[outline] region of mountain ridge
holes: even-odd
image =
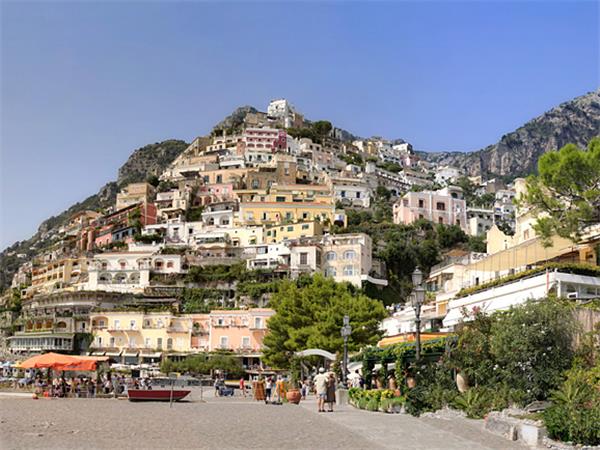
[[[458,167],[470,175],[513,177],[529,174],[535,170],[537,160],[544,152],[559,148],[570,142],[584,148],[590,139],[600,134],[600,89],[562,103],[503,136],[497,143],[473,152],[417,152],[424,160],[438,164]],[[42,249],[52,244],[52,231],[57,229],[74,213],[87,209],[102,209],[113,204],[119,189],[129,183],[145,180],[150,175],[158,175],[189,146],[184,140],[170,139],[164,141],[146,145],[133,151],[125,163],[119,168],[117,179],[106,184],[96,193],[42,222],[37,231],[31,238],[16,242],[0,252],[0,291],[10,285],[12,277],[18,267]],[[243,122],[246,114],[259,112],[256,108],[246,105],[237,108],[214,127],[234,128]],[[357,136],[347,131],[334,126],[335,138],[345,141],[352,140]],[[393,142],[404,142],[401,138]]]

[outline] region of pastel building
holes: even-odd
[[[437,224],[454,225],[460,226],[465,232],[469,231],[467,223],[466,204],[464,199],[462,199],[462,189],[458,187],[448,187],[438,191],[407,192],[393,207],[393,219],[395,224],[410,224],[420,219],[425,219]]]
[[[386,285],[386,281],[371,276],[371,271],[373,267],[372,254],[372,241],[370,237],[363,233],[357,233],[355,234],[327,235],[322,239],[323,265],[322,266],[325,276],[333,277],[337,282],[349,282],[354,285],[360,287],[363,281],[369,281],[375,284]]]
[[[166,274],[183,272],[181,255],[156,254],[147,252],[115,252],[113,253],[103,253],[95,256],[89,268],[89,278],[85,286],[85,290],[96,291],[142,293],[146,287],[150,285],[150,273]]]
[[[147,182],[143,182],[141,183],[131,183],[121,190],[117,195],[116,204],[115,208],[118,210],[140,203],[147,203],[153,200],[155,193],[155,188]]]

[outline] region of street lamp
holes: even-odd
[[[411,297],[411,302],[415,312],[416,320],[415,318],[416,330],[416,360],[419,361],[421,354],[421,347],[420,336],[421,320],[420,316],[421,312],[421,307],[425,298],[425,290],[422,285],[423,278],[423,274],[419,268],[416,268],[412,274],[413,289],[413,293]]]
[[[343,320],[343,325],[341,329],[341,334],[343,338],[344,342],[343,354],[342,369],[342,382],[345,387],[347,386],[347,371],[348,357],[347,346],[348,338],[351,334],[352,330],[351,326],[349,322],[350,319],[348,315],[344,315]]]

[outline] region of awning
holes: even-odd
[[[143,358],[160,358],[162,355],[161,351],[156,353],[143,353],[139,355]]]
[[[119,351],[117,352],[107,352],[106,351],[105,356],[113,357],[117,357],[121,355],[121,352]]]
[[[94,352],[89,352],[89,355],[94,356],[105,356],[106,352],[100,351],[92,351]]]
[[[137,357],[139,354],[139,352],[124,352],[123,351],[122,356],[127,357]]]
[[[45,353],[47,354],[38,355],[28,359],[20,363],[19,367],[24,369],[37,368],[48,368],[59,371],[66,370],[64,371],[73,370],[90,371],[95,370],[98,362],[104,361],[108,358],[102,357],[97,357],[66,355],[54,353]]]

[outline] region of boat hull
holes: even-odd
[[[130,390],[128,392],[128,397],[129,401],[162,401],[167,402],[171,401],[171,394],[173,401],[179,401],[186,397],[191,391],[189,390],[181,390],[179,389],[171,391],[170,389],[162,389],[140,390]]]

